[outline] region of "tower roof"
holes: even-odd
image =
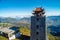
[[[42,11],[44,9],[40,8],[36,8],[35,11]]]
[[[45,14],[44,9],[42,8],[36,8],[33,12],[34,15],[40,16]]]

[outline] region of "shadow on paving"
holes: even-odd
[[[21,36],[19,39],[22,40],[30,40],[30,36],[22,35]]]

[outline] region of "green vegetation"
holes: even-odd
[[[20,31],[23,35],[30,36],[30,30],[25,27],[21,27],[20,30]]]
[[[0,40],[7,40],[9,39],[2,36],[0,36]],[[21,40],[19,39],[13,39],[16,40]]]
[[[52,36],[49,32],[48,35],[48,39],[51,40],[60,40],[60,37]]]
[[[2,36],[0,36],[0,40],[8,40],[8,39]]]
[[[8,27],[13,26],[13,24],[7,23],[0,23],[0,27]]]

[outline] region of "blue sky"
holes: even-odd
[[[60,0],[0,0],[0,16],[7,17],[11,17],[20,16],[18,17],[22,16],[20,17],[27,16],[31,16],[32,15],[32,11],[37,7],[41,7],[44,8],[47,16],[56,15],[60,15]]]

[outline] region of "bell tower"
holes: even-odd
[[[33,11],[32,15],[33,13],[33,16],[31,16],[31,39],[29,40],[46,40],[46,32],[45,19],[45,14],[44,16],[45,13],[43,8],[37,8]]]

